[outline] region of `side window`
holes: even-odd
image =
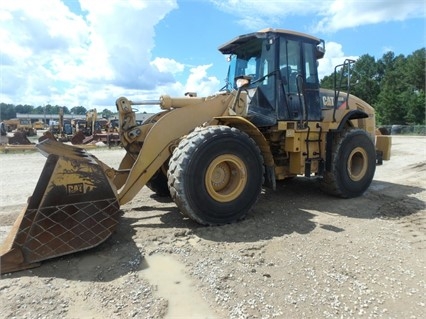
[[[247,65],[247,66],[245,70],[245,75],[251,76],[254,80],[255,79],[258,77],[257,74],[257,59],[256,57],[252,57],[248,60]]]
[[[301,64],[300,47],[300,43],[296,41],[290,40],[285,40],[283,37],[280,44],[280,70],[284,85],[288,93],[289,92],[297,92],[297,86],[296,84],[297,74],[301,73],[302,69]]]
[[[306,79],[306,83],[311,84],[317,84],[318,82],[317,66],[316,64],[315,49],[314,45],[305,42],[304,47],[304,57],[305,63]]]

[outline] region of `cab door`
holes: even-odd
[[[315,53],[316,44],[302,41],[296,37],[292,39],[285,36],[280,37],[279,54],[279,76],[277,88],[280,102],[278,109],[278,116],[279,120],[292,120],[296,121],[305,120],[319,120],[321,115],[319,95],[319,84],[317,72],[317,63]]]

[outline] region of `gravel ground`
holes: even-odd
[[[122,207],[124,213],[117,232],[103,244],[91,250],[43,262],[41,267],[1,276],[0,285],[0,318],[7,318],[423,318],[426,311],[425,241],[426,157],[426,139],[395,136],[393,140],[392,159],[377,167],[375,178],[369,190],[359,198],[343,200],[328,196],[320,192],[317,181],[301,178],[279,183],[276,191],[265,190],[247,218],[239,223],[218,227],[202,227],[181,216],[173,202],[156,196],[145,187],[132,202]],[[45,159],[40,153],[0,153],[0,241],[4,238],[35,186]],[[91,152],[110,165],[117,167],[124,150],[96,149]]]

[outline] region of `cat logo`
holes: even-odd
[[[332,96],[323,96],[323,105],[327,107],[333,107],[334,105],[334,97]]]
[[[67,187],[67,194],[70,195],[79,194],[83,194],[84,192],[84,184],[82,183],[77,183],[73,184],[68,184]]]

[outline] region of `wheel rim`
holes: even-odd
[[[247,176],[246,167],[241,159],[234,155],[229,154],[225,155],[222,155],[214,159],[207,168],[205,179],[205,184],[208,194],[217,201],[222,202],[228,202],[233,200],[240,196],[244,189],[247,183]]]
[[[358,181],[362,179],[365,175],[367,171],[368,166],[367,161],[368,157],[366,152],[365,149],[361,148],[362,147],[358,147],[354,149],[353,149],[349,156],[347,166],[348,174],[350,178],[354,181]]]

